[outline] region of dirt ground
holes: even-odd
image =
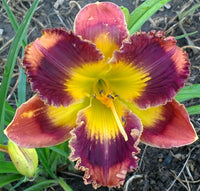
[[[198,139],[194,144],[180,148],[168,149],[159,149],[150,147],[140,144],[141,152],[139,156],[141,159],[137,171],[128,174],[124,190],[129,191],[200,191],[200,142]],[[141,30],[148,31],[152,29],[165,31],[167,36],[171,35],[176,36],[196,31],[200,31],[200,7],[194,11],[189,11],[190,14],[182,18],[184,12],[198,4],[200,0],[173,0],[146,22]],[[72,30],[74,18],[80,8],[89,3],[96,1],[88,0],[73,1],[67,0],[53,1],[45,0],[41,0],[41,1],[28,29],[28,41],[31,42],[37,37],[41,36],[41,30],[45,28],[62,27]],[[200,82],[200,34],[199,32],[191,36],[178,40],[178,45],[186,50],[189,55],[191,63],[191,75],[186,85],[196,84]],[[0,1],[0,80],[1,82],[3,70],[8,53],[9,48],[15,34]],[[71,176],[68,172],[68,175],[61,174],[74,191],[92,191],[94,190],[91,185],[84,185],[81,177],[82,173],[75,174],[71,173]],[[33,1],[27,0],[11,0],[9,3],[19,23],[23,20],[22,19]],[[14,95],[17,86],[19,74],[19,68],[20,58],[14,72],[10,90],[9,89],[8,102],[15,107],[15,102]],[[126,7],[131,11],[144,1],[141,0],[111,0],[120,6],[122,5]],[[198,134],[200,135],[200,115],[194,115],[190,117]],[[186,106],[200,104],[200,99],[194,99],[188,102],[185,102]],[[123,187],[119,189],[115,188],[110,189],[101,187],[97,191],[122,191]],[[27,93],[27,98],[31,97],[33,93],[27,83],[28,90]],[[59,187],[51,188],[48,190],[63,190]],[[60,5],[55,3],[60,1]]]

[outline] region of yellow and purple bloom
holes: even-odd
[[[185,107],[177,102],[174,97],[183,86],[189,75],[189,61],[185,52],[176,45],[175,37],[165,37],[163,32],[152,31],[148,33],[139,32],[129,36],[124,15],[120,8],[116,4],[105,2],[101,3],[97,2],[84,7],[77,15],[74,26],[74,32],[69,32],[64,29],[54,29],[44,30],[42,36],[26,47],[23,64],[33,89],[38,93],[19,108],[13,120],[4,133],[14,142],[23,147],[31,148],[52,146],[70,139],[69,145],[72,150],[70,160],[77,161],[76,168],[85,171],[84,179],[86,183],[92,183],[96,189],[99,185],[108,186],[118,186],[123,184],[127,172],[137,168],[137,154],[139,150],[138,145],[140,141],[149,145],[161,148],[168,148],[182,146],[193,142],[198,138],[190,121]]]

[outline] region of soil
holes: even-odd
[[[120,188],[110,188],[100,187],[97,191],[122,191],[123,189],[127,191],[200,191],[200,142],[198,139],[194,144],[178,148],[168,149],[162,149],[154,148],[140,144],[141,151],[139,155],[140,159],[139,168],[135,171],[127,175],[125,186]],[[200,8],[193,11],[189,11],[190,14],[181,19],[182,13],[195,6],[200,1],[196,0],[173,0],[160,10],[145,23],[142,28],[143,31],[148,31],[152,29],[165,31],[167,36],[171,35],[176,36],[196,31],[200,31]],[[60,5],[55,7],[56,0],[41,0],[28,29],[28,41],[30,42],[41,35],[42,28],[64,27],[72,31],[74,18],[78,12],[80,8],[87,4],[96,1],[88,0],[73,1],[65,0],[60,0]],[[188,85],[200,83],[200,56],[199,52],[200,42],[200,35],[199,32],[195,34],[178,40],[178,45],[186,50],[189,56],[191,63],[191,75],[186,85]],[[2,79],[3,70],[11,43],[15,33],[5,11],[0,2],[0,33],[3,29],[3,33],[0,36],[0,82]],[[93,191],[92,185],[84,185],[81,176],[84,175],[80,172],[77,176],[69,173],[61,174],[74,191]],[[11,0],[9,3],[19,23],[21,22],[24,16],[33,0]],[[8,96],[9,103],[15,107],[15,99],[14,95],[17,86],[19,74],[19,68],[20,58],[15,68]],[[142,3],[142,0],[113,0],[114,3],[125,6],[131,11],[140,4]],[[200,134],[200,115],[192,115],[191,120],[198,134]],[[184,102],[186,106],[200,104],[200,99],[193,99],[188,102]],[[27,83],[27,98],[31,97],[33,93]],[[62,187],[52,187],[47,190],[62,190]],[[26,185],[21,185],[25,187]]]

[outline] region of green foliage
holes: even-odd
[[[189,33],[178,36],[175,37],[177,41],[178,40],[182,38],[186,38],[185,37],[193,35],[197,33],[198,33],[198,31],[194,31],[194,32]]]
[[[58,179],[59,184],[61,185],[64,190],[65,191],[73,191],[66,183],[60,176]]]
[[[200,98],[200,84],[193,84],[195,85],[186,86],[180,90],[180,91],[175,98],[177,100],[180,102],[186,101],[189,100],[196,98]],[[193,105],[195,106],[191,106],[186,108],[190,116],[191,115],[200,114],[200,105]]]
[[[37,183],[32,186],[31,186],[28,188],[23,191],[41,191],[43,189],[48,188],[52,186],[57,184],[56,180],[52,179],[54,180],[44,180]]]
[[[56,176],[51,169],[48,163],[49,156],[46,155],[46,151],[48,151],[48,148],[41,148],[37,150],[38,156],[42,165],[45,169],[48,174],[53,178],[56,178]]]
[[[14,116],[15,112],[15,110],[7,103],[9,102],[5,102],[5,123],[4,121],[5,125],[8,125],[12,120]]]
[[[17,105],[18,107],[23,103],[26,101],[26,76],[22,67],[20,65],[20,73],[18,87],[18,101]],[[10,21],[16,33],[18,31],[19,27],[19,26],[16,19],[14,15],[10,9],[8,5],[5,1],[2,1],[8,15]],[[22,51],[23,53],[26,45],[27,45],[26,36],[27,36],[25,32],[24,34],[24,40],[23,38],[22,43],[23,51]],[[34,12],[36,10],[33,10],[33,14]],[[29,24],[28,22],[27,24]]]
[[[178,94],[177,94],[175,98],[180,102],[181,102],[195,98],[200,98],[200,84],[193,84],[195,85],[186,86],[180,90]]]
[[[0,132],[2,132],[4,127],[4,122],[5,114],[4,116],[5,108],[5,102],[7,94],[14,68],[18,54],[23,40],[26,36],[26,29],[27,29],[32,17],[39,2],[39,0],[36,0],[31,7],[27,13],[19,28],[18,29],[10,48],[10,50],[8,54],[8,58],[5,67],[3,77],[1,84],[0,93],[0,106],[1,104],[0,111],[0,122],[1,120]],[[5,8],[7,11],[8,12],[9,7],[4,5],[8,5],[7,4],[5,0],[2,0],[3,3]],[[3,133],[0,133],[0,143],[3,143]]]
[[[192,13],[194,13],[194,11],[200,7],[200,3],[198,3],[196,4],[186,11],[182,12],[183,13],[178,13],[179,16],[179,20],[181,20],[187,16]]]
[[[186,108],[190,116],[191,115],[200,114],[200,105],[193,105],[195,106],[191,106],[187,108]]]
[[[4,126],[9,124],[12,120],[16,111],[6,102],[6,98],[12,75],[13,71],[19,51],[21,47],[24,49],[27,43],[26,39],[27,35],[27,29],[34,13],[38,5],[39,0],[35,0],[31,7],[25,16],[24,19],[20,25],[17,22],[14,15],[5,0],[1,0],[6,11],[10,21],[16,33],[9,52],[7,61],[5,67],[0,89],[0,122],[1,120],[0,129],[0,144],[3,144],[4,137],[3,132]],[[47,148],[41,148],[37,149],[37,153],[39,158],[40,164],[38,168],[37,172],[34,178],[34,185],[29,186],[25,191],[39,191],[58,184],[66,191],[73,191],[64,180],[56,175],[57,174],[58,166],[67,166],[69,170],[73,170],[73,163],[69,161],[68,157],[70,152],[70,150],[68,146],[68,142]],[[131,34],[139,30],[142,26],[150,17],[170,0],[147,0],[129,14],[128,8],[121,7],[125,15],[128,26],[128,29]],[[15,167],[12,162],[6,160],[0,154],[0,187],[6,186],[10,188],[9,191],[13,190],[18,187],[23,183],[29,180],[20,174]],[[200,98],[200,84],[185,87],[180,91],[176,97],[177,100],[181,102],[195,98]],[[26,75],[21,67],[20,72],[18,90],[18,94],[17,107],[26,101]],[[190,115],[196,114],[200,114],[200,105],[195,105],[197,106],[192,106],[187,109]],[[199,3],[198,5],[181,15],[180,14],[180,18],[185,17],[191,11],[193,11],[199,7]],[[195,32],[179,36],[177,39],[185,37],[196,33],[196,30]],[[19,182],[12,188],[10,183],[15,181]]]
[[[19,174],[8,174],[5,176],[4,174],[0,174],[0,188],[8,184],[17,180],[21,179],[23,176]]]
[[[5,9],[7,13],[11,23],[16,33],[15,37],[11,46],[6,64],[0,91],[0,103],[2,107],[0,107],[0,117],[1,121],[0,138],[0,143],[3,143],[3,131],[4,125],[8,125],[12,120],[16,111],[5,101],[8,90],[10,84],[11,78],[16,61],[20,47],[23,46],[23,52],[26,45],[26,30],[37,7],[39,0],[35,0],[25,17],[20,26],[18,24],[12,12],[7,4],[5,0],[2,0]],[[55,175],[56,169],[59,164],[64,164],[69,161],[66,157],[69,155],[64,154],[66,150],[62,150],[68,145],[64,143],[63,146],[56,146],[51,149],[47,148],[43,149],[38,149],[38,153],[41,164],[38,169],[35,179],[35,184],[27,189],[25,190],[41,190],[49,187],[53,185],[60,184],[64,190],[71,191],[71,188],[65,183],[63,179],[58,177]],[[23,177],[17,170],[13,163],[9,161],[5,161],[4,157],[1,157],[0,164],[0,187],[6,186],[13,190],[19,186],[24,182],[29,180]],[[26,101],[26,75],[21,67],[18,89],[18,101],[17,106],[21,105],[22,103]],[[10,187],[9,184],[17,180],[20,180],[14,187]],[[51,180],[47,180],[50,175],[53,179]],[[41,181],[40,175],[45,179]]]
[[[1,166],[0,164],[0,174],[3,173],[15,173],[19,174],[16,168],[13,163],[9,161],[3,161],[5,160],[1,161],[0,162]]]
[[[129,10],[125,7],[121,6],[121,10],[123,11],[126,21],[127,25],[129,24],[130,19],[130,15]]]
[[[130,15],[129,23],[128,24],[128,29],[131,35],[132,34],[138,31],[146,21],[162,7],[168,2],[171,0],[146,0],[146,1],[136,8]]]
[[[26,84],[27,78],[25,74],[24,70],[20,65],[20,73],[18,87],[18,101],[17,105],[18,107],[23,103],[26,101]]]

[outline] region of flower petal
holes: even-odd
[[[148,84],[149,76],[150,75],[146,72],[141,70],[136,67],[127,64],[122,62],[118,62],[117,64],[111,64],[110,67],[111,65],[109,72],[107,73],[106,74],[104,78],[107,80],[113,93],[117,95],[122,99],[127,100],[135,100],[139,98],[145,90]]]
[[[117,110],[120,117],[123,113],[123,121],[127,121],[124,125],[124,129],[128,137],[127,141],[125,140],[123,135],[120,132],[117,126],[114,116],[110,109],[96,99],[95,98],[92,102],[91,106],[79,113],[77,122],[78,126],[73,132],[73,136],[70,142],[70,146],[72,150],[70,157],[71,160],[78,160],[75,167],[78,169],[85,171],[84,180],[86,185],[92,182],[94,189],[101,185],[106,186],[120,186],[124,181],[126,176],[126,172],[137,168],[137,163],[138,159],[135,155],[139,152],[138,144],[142,126],[140,121],[134,114],[127,110],[122,113],[119,109],[119,105]]]
[[[85,64],[86,62],[91,64],[98,61],[102,59],[102,55],[96,48],[94,44],[84,41],[79,38],[72,33],[69,33],[63,29],[51,29],[43,31],[43,36],[35,40],[34,42],[27,46],[24,59],[23,64],[29,76],[29,80],[32,82],[32,86],[33,90],[38,90],[43,100],[47,100],[47,104],[54,104],[55,106],[64,105],[68,105],[74,101],[73,97],[68,90],[66,83],[69,79],[72,73],[72,69]]]
[[[70,138],[70,131],[75,127],[77,114],[79,110],[87,106],[88,102],[79,103],[68,106],[68,108],[62,107],[58,108],[44,104],[44,102],[40,100],[38,96],[34,96],[20,107],[18,108],[15,116],[13,120],[8,127],[4,131],[8,138],[14,142],[22,147],[33,148],[50,146],[58,144],[63,142]]]
[[[161,148],[166,148],[177,147],[193,143],[198,138],[193,126],[190,121],[188,114],[184,106],[180,104],[175,100],[171,101],[173,102],[169,102],[165,105],[150,108],[145,110],[141,110],[133,105],[129,108],[141,119],[143,126],[143,132],[141,137],[141,141],[149,145]]]
[[[145,33],[137,33],[131,36],[129,41],[125,41],[120,51],[116,51],[115,53],[113,62],[123,62],[137,68],[137,69],[149,74],[142,79],[148,78],[147,85],[143,91],[141,92],[141,96],[134,100],[141,108],[146,108],[150,106],[157,106],[160,104],[164,104],[171,100],[175,96],[177,92],[184,84],[189,74],[189,61],[185,52],[176,46],[176,41],[174,37],[169,37],[165,38],[164,34],[160,31],[156,33],[152,31],[147,34]],[[134,88],[132,91],[134,98]]]
[[[96,2],[98,3],[90,4],[86,5],[77,15],[75,21],[74,29],[76,34],[80,35],[85,39],[87,39],[95,43],[99,49],[103,52],[106,58],[110,57],[111,59],[113,51],[117,49],[121,46],[122,41],[128,36],[128,32],[126,23],[124,15],[121,9],[116,5],[112,3],[108,2]]]

